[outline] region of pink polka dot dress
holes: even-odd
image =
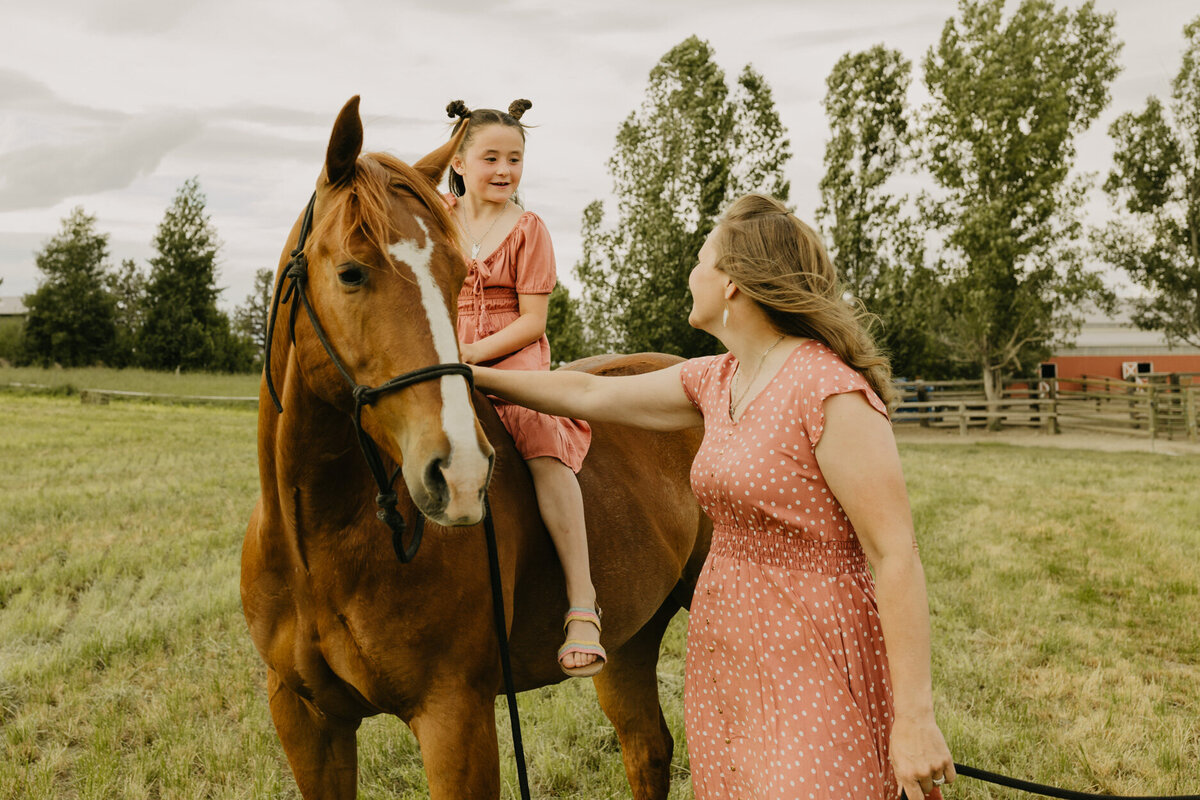
[[[730,354],[690,360],[680,374],[686,394],[705,418],[705,434],[691,470],[692,488],[715,525],[712,546],[694,597],[688,624],[685,693],[685,723],[696,800],[894,800],[900,793],[886,755],[892,720],[892,698],[872,576],[851,523],[823,479],[813,452],[823,430],[823,400],[837,393],[861,391],[874,408],[886,416],[886,408],[863,377],[822,343],[807,339],[795,347],[777,374],[734,423],[730,418],[730,384],[738,362]]]

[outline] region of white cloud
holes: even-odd
[[[78,141],[64,144],[37,144],[0,154],[0,211],[51,207],[65,199],[126,188],[137,178],[152,173],[167,153],[198,134],[202,123],[193,115],[181,113],[157,116],[132,118],[114,127],[108,127]]]

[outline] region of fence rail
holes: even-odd
[[[1200,376],[1186,374],[1163,376],[1169,379],[1135,383],[1108,378],[1049,379],[1041,382],[1010,382],[1004,385],[1000,399],[989,401],[982,397],[982,384],[978,382],[897,383],[902,399],[892,416],[897,425],[918,424],[924,427],[957,427],[963,435],[973,427],[1032,427],[1055,433],[1065,430],[1130,434],[1155,438],[1198,440],[1198,414],[1200,410]]]
[[[957,428],[961,434],[983,427],[1017,427],[1055,433],[1065,430],[1091,432],[1122,433],[1153,438],[1200,440],[1200,372],[1154,376],[1165,379],[1134,383],[1108,378],[1078,377],[1040,381],[1011,381],[1004,384],[999,400],[985,400],[981,381],[896,382],[901,399],[892,416],[895,424],[938,428]],[[196,403],[257,404],[258,397],[238,396],[193,396],[88,388],[79,391],[83,403],[105,403],[117,398]],[[48,391],[55,387],[26,383],[8,383],[0,386]]]

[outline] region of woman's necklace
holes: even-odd
[[[509,201],[506,199],[505,203],[481,238],[477,240],[474,238],[469,225],[465,208],[462,211],[462,217],[464,229],[472,244],[471,253],[471,258],[476,259],[479,253],[482,241],[488,236],[506,209]]]
[[[785,337],[782,333],[777,340],[763,351],[753,373],[746,383],[745,387],[742,391],[731,404],[729,410],[729,414],[731,421],[736,421],[736,410],[739,406],[756,379],[764,363],[767,356]],[[741,370],[740,367],[734,376],[734,381],[740,383],[740,378]]]

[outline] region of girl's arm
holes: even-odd
[[[897,779],[910,800],[920,800],[933,789],[932,776],[944,776],[948,783],[955,777],[952,757],[934,718],[930,658],[930,626],[924,573],[915,545],[911,515],[899,457],[889,422],[869,404],[860,391],[830,396],[824,403],[825,427],[814,453],[828,486],[849,517],[875,573],[880,622],[887,649],[895,704],[890,757]]]
[[[476,385],[481,389],[515,403],[546,413],[597,421],[605,421],[654,430],[676,430],[703,425],[703,418],[687,397],[682,387],[680,376],[683,364],[679,363],[658,371],[628,376],[599,376],[571,370],[526,371],[473,367]]]
[[[473,364],[497,359],[515,352],[539,340],[545,334],[549,299],[549,294],[518,294],[519,318],[500,330],[476,342],[459,346],[464,363]]]

